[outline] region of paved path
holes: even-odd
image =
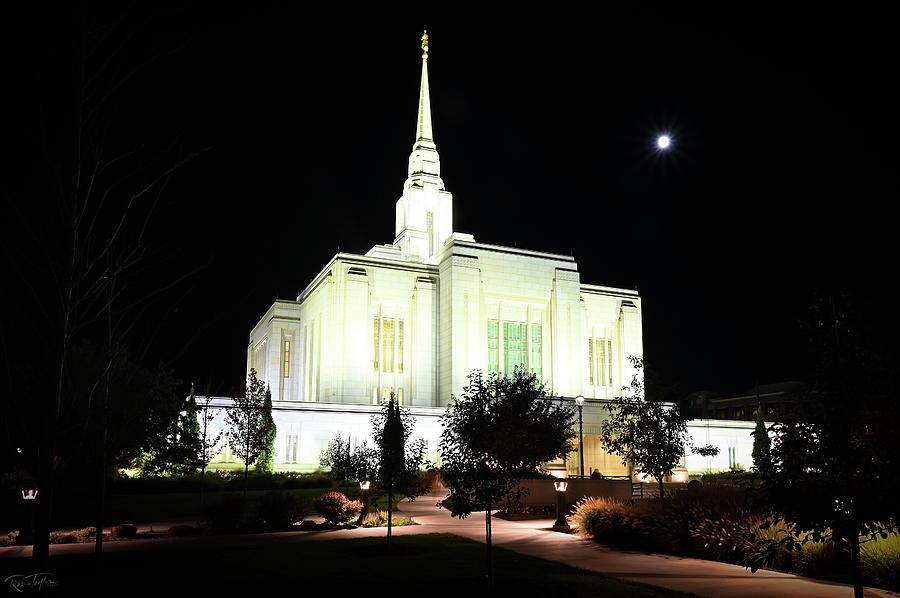
[[[741,566],[690,558],[616,550],[576,536],[552,531],[553,519],[511,522],[494,518],[492,528],[495,545],[535,557],[551,560],[614,577],[650,584],[712,598],[756,598],[761,596],[779,598],[853,598],[852,586],[762,570],[754,574]],[[172,549],[185,548],[195,549],[202,545],[241,546],[277,542],[287,543],[384,536],[383,527],[351,530],[312,532],[288,532],[250,535],[187,537],[110,542],[104,546],[109,551],[160,548]],[[436,497],[425,496],[412,503],[402,503],[403,514],[412,516],[420,525],[395,528],[394,533],[398,536],[428,533],[450,533],[480,541],[484,540],[484,514],[477,513],[464,520],[452,519],[447,511],[435,508]],[[52,554],[61,554],[93,551],[93,544],[52,545]],[[30,547],[0,548],[0,558],[30,555]],[[865,595],[872,598],[900,597],[897,593],[867,588]]]

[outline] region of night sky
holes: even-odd
[[[812,15],[640,12],[547,15],[527,23],[417,15],[380,19],[316,17],[299,7],[228,8],[218,3],[173,9],[132,6],[123,14],[89,10],[79,26],[69,16],[36,10],[19,22],[15,52],[4,52],[7,68],[6,151],[12,150],[0,189],[7,205],[7,232],[17,228],[14,205],[43,201],[37,123],[65,101],[65,63],[72,31],[88,25],[98,31],[120,22],[104,49],[122,48],[115,60],[128,76],[102,114],[110,154],[136,148],[157,156],[156,169],[193,155],[166,183],[147,233],[148,254],[127,292],[155,297],[128,334],[141,360],[172,364],[179,378],[218,393],[233,393],[243,380],[249,331],[276,298],[294,298],[337,250],[358,253],[394,239],[394,214],[414,137],[420,73],[420,36],[427,27],[431,42],[429,65],[434,132],[446,187],[454,196],[454,228],[483,242],[575,255],[583,282],[638,289],[642,297],[645,355],[664,380],[687,390],[744,391],[755,384],[804,378],[808,353],[799,325],[814,290],[846,289],[865,302],[882,332],[894,330],[895,220],[898,125],[895,54],[885,14]],[[652,144],[663,131],[674,138],[672,151],[661,156]],[[7,294],[18,290],[10,265],[17,259],[6,243]],[[17,345],[5,326],[5,352]]]

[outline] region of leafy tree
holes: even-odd
[[[270,388],[266,387],[263,409],[263,415],[261,436],[262,450],[256,462],[256,467],[257,471],[268,473],[272,473],[274,469],[275,442],[277,431],[275,423],[272,415],[272,401]]]
[[[517,487],[520,479],[540,466],[572,451],[574,410],[569,406],[552,401],[534,374],[517,369],[511,378],[492,374],[486,380],[480,370],[469,373],[468,383],[460,397],[454,397],[442,418],[443,430],[439,446],[441,458],[440,475],[448,490],[448,497],[442,504],[449,507],[453,516],[463,518],[478,510],[485,510],[486,557],[488,578],[492,580],[491,545],[491,506],[506,497]]]
[[[356,463],[357,471],[361,473],[367,470],[375,474],[375,480],[388,494],[388,523],[387,538],[389,546],[392,533],[392,519],[394,496],[399,495],[411,500],[425,492],[422,472],[425,456],[425,441],[421,439],[410,441],[415,421],[407,409],[403,409],[397,404],[395,395],[392,393],[389,401],[382,406],[382,412],[372,417],[374,448],[370,451],[359,451]]]
[[[338,432],[323,450],[320,456],[320,465],[324,468],[328,468],[336,481],[346,484],[354,480],[360,480],[371,479],[375,473],[377,460],[374,455],[374,451],[364,440],[354,449],[349,437],[345,440]]]
[[[332,475],[336,481],[345,482],[356,478],[356,462],[349,436],[345,441],[341,435],[337,433],[323,450],[320,456],[320,466],[330,469]]]
[[[264,443],[266,434],[264,409],[266,389],[262,381],[257,378],[255,369],[251,369],[243,396],[235,397],[233,405],[227,411],[226,422],[229,427],[228,441],[233,453],[245,464],[244,479],[244,498],[246,498],[249,465],[256,462],[265,449]]]
[[[671,474],[690,445],[687,424],[688,419],[677,404],[651,400],[645,397],[642,375],[644,364],[642,357],[628,356],[636,371],[630,386],[631,394],[618,397],[603,407],[609,412],[609,417],[601,423],[600,439],[603,446],[611,453],[622,457],[624,464],[631,463],[638,472],[649,475],[657,480],[660,498],[664,497],[663,479]],[[718,453],[718,449],[710,445],[693,449],[697,453],[707,457]]]
[[[869,310],[860,309],[846,296],[816,299],[811,309],[807,328],[817,362],[812,387],[789,416],[772,426],[771,465],[762,471],[761,498],[775,508],[779,518],[791,525],[795,533],[783,541],[792,548],[805,542],[835,541],[837,547],[849,547],[851,576],[857,598],[863,595],[859,544],[896,532],[900,518],[899,485],[896,471],[900,468],[900,453],[896,449],[896,431],[900,425],[900,408],[895,398],[896,371],[885,357],[885,349],[878,346],[864,319]]]
[[[771,443],[765,423],[763,419],[762,405],[758,405],[757,412],[756,425],[753,434],[753,443],[752,456],[755,470],[760,471],[766,468],[770,464],[771,458]]]

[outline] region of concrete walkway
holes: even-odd
[[[494,518],[492,524],[494,544],[519,553],[554,561],[613,577],[654,585],[711,598],[754,598],[758,597],[813,598],[853,598],[852,586],[811,579],[789,574],[761,570],[754,574],[741,566],[690,558],[617,550],[574,535],[552,531],[553,519],[512,522]],[[104,550],[111,551],[161,548],[170,549],[186,548],[197,549],[204,545],[227,546],[243,546],[276,542],[287,543],[385,536],[385,528],[224,536],[185,537],[108,542]],[[395,528],[394,535],[401,536],[428,533],[449,533],[480,541],[484,540],[484,513],[477,513],[464,520],[453,519],[446,510],[436,509],[437,496],[425,496],[411,503],[404,502],[401,506],[404,515],[412,516],[420,525]],[[51,554],[88,553],[93,550],[93,544],[52,545]],[[30,555],[31,547],[0,548],[0,558]],[[872,598],[899,598],[899,593],[867,588],[865,595]]]

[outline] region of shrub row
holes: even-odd
[[[119,477],[112,483],[112,492],[118,494],[143,494],[199,492],[201,485],[201,477],[198,473],[193,475],[179,476],[165,476]],[[324,488],[331,488],[335,484],[329,475],[318,473],[307,474],[292,472],[280,472],[271,474],[252,473],[248,476],[247,485],[249,490],[278,490]],[[207,472],[203,479],[203,490],[212,492],[225,490],[236,491],[244,489],[243,472]]]
[[[682,555],[734,563],[754,568],[767,564],[776,569],[816,577],[848,581],[848,557],[845,550],[838,550],[833,543],[816,544],[806,543],[799,552],[791,552],[776,543],[792,531],[783,525],[763,526],[764,516],[747,508],[742,488],[729,484],[714,484],[690,489],[665,500],[624,501],[606,498],[585,498],[577,504],[571,520],[576,530],[608,544],[629,548]],[[862,559],[866,583],[889,589],[900,589],[900,537],[892,536],[887,539],[863,544]]]

